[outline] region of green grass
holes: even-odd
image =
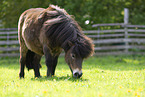
[[[55,76],[50,78],[46,78],[46,67],[44,61],[44,57],[41,62],[43,69],[42,67],[40,73],[41,71],[42,78],[34,78],[34,74],[33,70],[27,71],[27,69],[25,69],[25,79],[20,80],[18,76],[19,70],[19,59],[17,58],[0,58],[0,97],[145,97],[145,56],[105,56],[101,57],[92,57],[84,61],[83,66],[83,74],[82,78],[78,79],[76,79],[72,78],[71,72],[69,68],[65,62],[63,57],[60,57],[59,60],[56,70],[56,74]]]

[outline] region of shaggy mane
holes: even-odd
[[[56,11],[58,12],[55,16],[53,15],[50,20],[44,22],[44,25],[47,37],[50,39],[52,47],[55,46],[62,47],[65,51],[66,53],[72,46],[73,48],[72,52],[83,58],[86,58],[93,54],[94,50],[94,45],[92,44],[92,40],[83,34],[81,29],[77,22],[68,14],[65,10],[53,5],[50,5],[49,8],[50,11]]]

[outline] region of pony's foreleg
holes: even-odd
[[[56,55],[53,53],[53,56],[51,53],[48,47],[46,46],[44,46],[43,49],[45,57],[46,64],[47,68],[47,78],[49,76],[53,76],[55,74],[55,70],[57,65],[58,59],[58,57],[60,53]]]
[[[40,64],[41,56],[37,54],[35,54],[33,60],[34,67],[34,71],[35,77],[41,77],[40,74],[40,70],[39,70],[41,66]]]
[[[53,58],[48,47],[46,45],[45,47],[44,45],[43,50],[45,57],[45,61],[47,68],[47,77],[52,76],[51,71],[52,73],[52,68]]]
[[[52,67],[51,74],[54,75],[55,75],[55,69],[57,65],[58,57],[58,56],[54,57],[53,58],[53,63],[51,69]]]
[[[52,57],[52,61],[51,70],[51,75],[54,76],[55,74],[55,69],[57,65],[58,56],[54,56],[56,57]]]

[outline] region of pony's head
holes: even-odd
[[[87,38],[89,37],[84,36],[80,39],[78,39],[74,42],[76,43],[68,43],[71,45],[70,49],[66,52],[65,59],[67,63],[69,66],[74,78],[79,78],[81,77],[83,73],[82,72],[82,65],[83,59],[87,58],[88,57],[93,54],[94,50],[94,47],[92,43],[91,39]]]

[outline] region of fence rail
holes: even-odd
[[[89,37],[93,38],[95,46],[95,55],[110,55],[127,54],[145,54],[145,25],[130,25],[123,23],[116,23],[112,24],[113,23],[109,24],[96,24],[92,26],[97,28],[96,29],[95,31],[91,31],[87,34],[86,30],[85,32],[88,36]]]
[[[10,56],[11,57],[15,56],[19,56],[19,46],[18,37],[17,33],[18,35],[17,28],[3,28],[1,29],[0,30],[0,57],[5,57]]]
[[[96,30],[84,31],[82,32],[85,34],[89,37],[92,38],[95,45],[95,55],[110,55],[129,54],[145,54],[145,25],[129,25],[122,23],[113,23],[109,24],[96,24],[92,26],[96,28]],[[0,29],[0,57],[11,56],[19,56],[19,45],[18,41],[17,28],[7,28],[3,29]]]

